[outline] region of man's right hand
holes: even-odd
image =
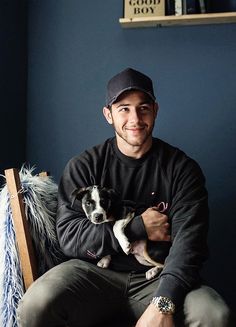
[[[153,207],[149,208],[144,212],[141,214],[143,220],[148,237],[149,240],[154,241],[170,241],[171,239],[169,230],[170,226],[168,222],[168,217],[164,214],[160,212],[159,212],[157,207]]]

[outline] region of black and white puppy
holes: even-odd
[[[94,224],[99,224],[109,222],[114,222],[113,229],[114,234],[123,250],[128,256],[131,252],[141,264],[148,266],[155,266],[146,272],[146,279],[151,279],[163,268],[163,264],[153,261],[149,256],[146,249],[146,240],[137,241],[131,244],[126,236],[124,232],[125,228],[135,215],[135,211],[131,209],[128,213],[122,205],[122,203],[114,190],[95,185],[73,191],[73,197],[82,202],[82,207],[88,219]],[[109,265],[111,260],[111,256],[107,255],[100,260],[97,265],[103,268],[107,268]]]

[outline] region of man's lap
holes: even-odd
[[[97,326],[100,324],[104,326],[106,321],[112,320],[111,327],[117,323],[117,318],[134,323],[142,314],[148,305],[159,283],[158,276],[151,281],[147,281],[144,274],[135,273],[117,272],[100,268],[95,265],[77,259],[73,259],[53,268],[35,282],[29,289],[23,298],[20,306],[22,326],[42,326],[47,324],[51,326],[63,326],[63,322],[71,327],[74,326]],[[186,316],[190,326],[193,319],[198,319],[202,315],[203,319],[207,319],[212,312],[219,312],[223,308],[224,314],[227,314],[227,307],[218,294],[213,290],[205,286],[189,293],[186,298],[184,307]],[[35,311],[35,319],[29,322],[28,317],[29,311]],[[43,316],[42,322],[37,324],[38,316]],[[207,315],[201,311],[208,311]]]

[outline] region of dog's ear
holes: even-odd
[[[76,189],[72,192],[72,197],[74,198],[78,198],[76,199],[81,200],[83,197],[88,191],[88,190],[85,186],[84,188]]]
[[[81,200],[88,191],[89,190],[85,187],[80,189],[76,189],[72,192],[71,197],[72,195],[72,208],[74,204],[77,199],[80,200]]]
[[[118,201],[119,197],[118,193],[113,189],[108,189],[107,191],[111,201],[115,203]]]
[[[113,189],[108,189],[107,191],[108,197],[109,195],[110,205],[108,215],[113,217],[115,220],[120,218],[121,216],[120,211],[122,206],[121,205],[120,194],[116,191]]]

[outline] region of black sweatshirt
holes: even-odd
[[[96,146],[80,155],[71,159],[66,167],[59,186],[57,222],[57,232],[61,248],[69,258],[78,258],[95,263],[107,254],[112,254],[112,260],[109,268],[121,271],[145,271],[149,268],[138,263],[132,255],[125,255],[119,245],[112,231],[112,225],[108,223],[97,225],[92,224],[85,216],[80,202],[76,200],[72,206],[73,199],[72,194],[75,189],[92,185],[99,185],[114,189],[119,193],[122,200],[130,200],[136,204],[136,217],[132,220],[127,228],[127,234],[131,240],[147,239],[146,231],[140,214],[145,211],[148,207],[155,206],[163,202],[167,208],[165,213],[168,217],[171,228],[171,242],[148,242],[148,248],[153,258],[166,264],[160,276],[160,283],[154,296],[167,296],[178,306],[182,305],[185,296],[190,290],[199,285],[200,281],[199,271],[207,255],[208,207],[204,177],[197,163],[178,149],[154,137],[152,147],[141,159],[133,159],[122,154],[117,147],[116,139],[112,138],[100,145]]]

